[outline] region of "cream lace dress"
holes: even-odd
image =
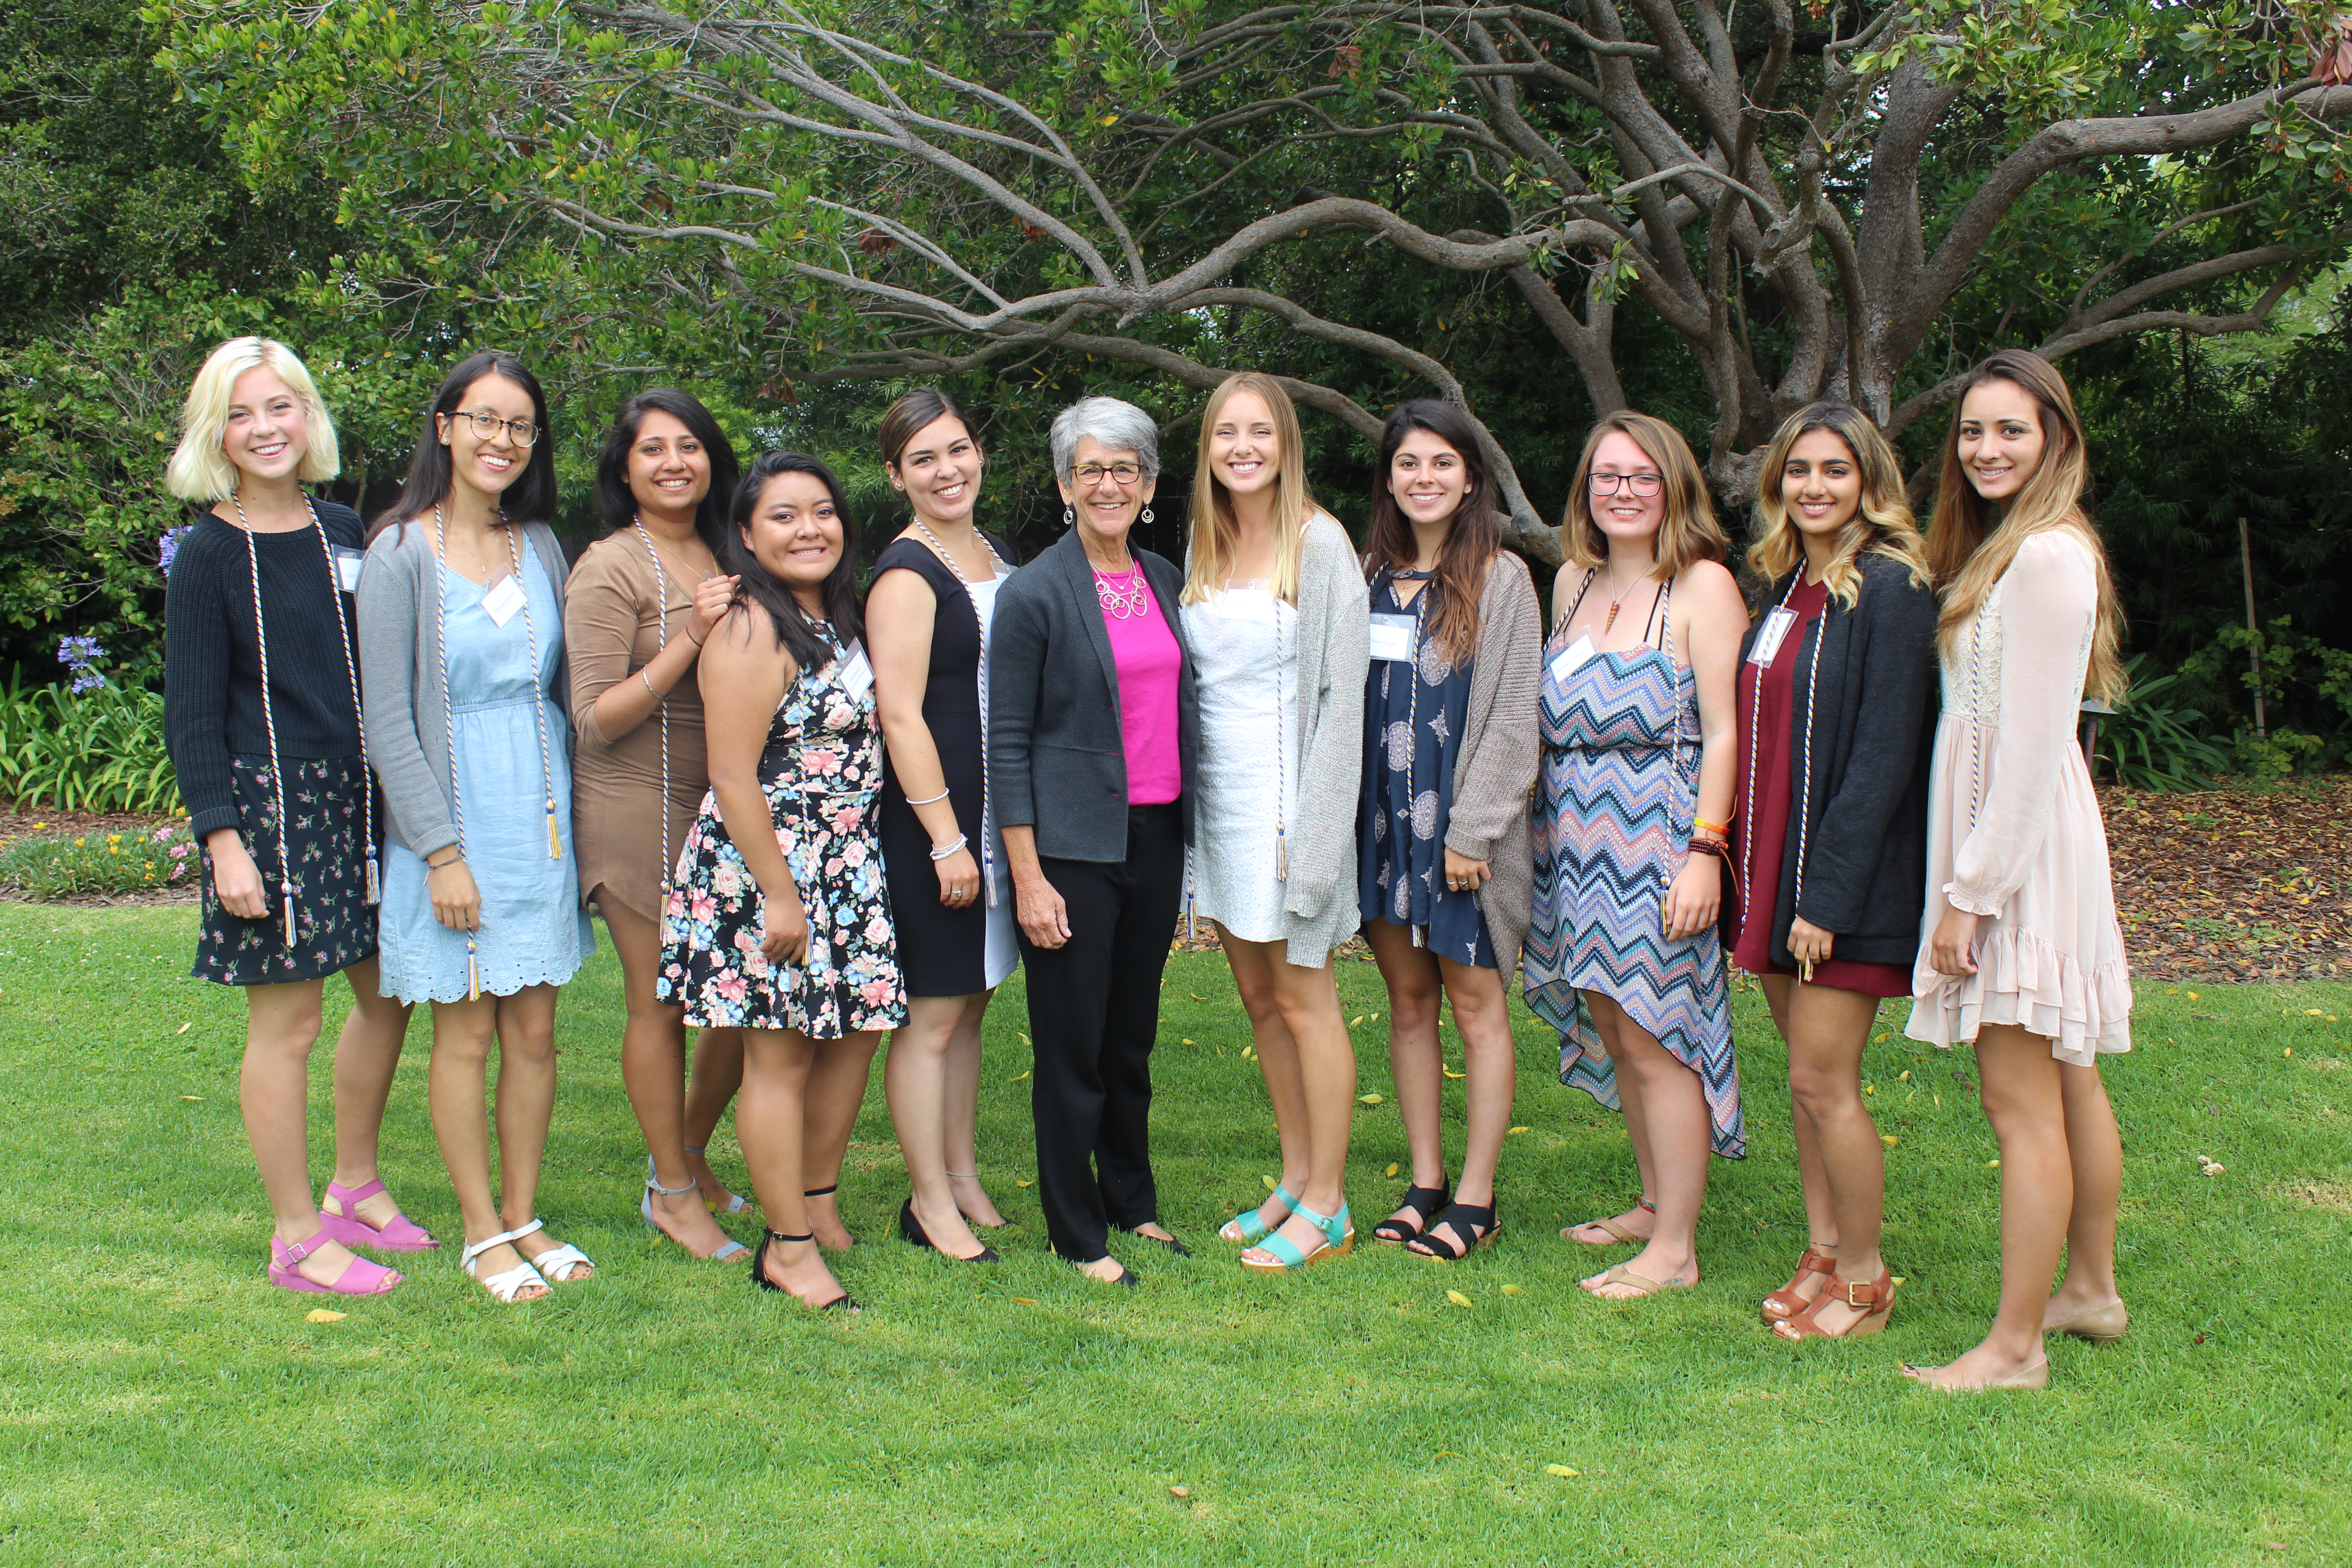
[[[2071,531],[2060,529],[2027,540],[1942,662],[1942,710],[1936,738],[1930,789],[1927,887],[1908,1037],[1941,1046],[1975,1039],[1982,1024],[2014,1025],[2049,1039],[2054,1058],[2086,1066],[2099,1054],[2128,1050],[2132,991],[2113,892],[2106,837],[2090,776],[2075,736],[2096,611],[2096,577],[2090,552]],[[1938,974],[1929,964],[1927,942],[1947,901],[1982,917],[1974,950],[1979,973],[1958,977]]]

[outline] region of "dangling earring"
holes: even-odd
[[[1143,525],[1150,526],[1154,522],[1154,515],[1151,506],[1147,502],[1140,511],[1139,521]]]
[[[1065,503],[1064,522],[1066,529],[1075,525],[1075,510],[1073,505]]]

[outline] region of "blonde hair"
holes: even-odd
[[[2103,542],[2084,506],[2092,486],[2086,447],[2069,386],[2053,363],[2027,350],[2002,350],[1970,371],[1958,392],[1946,441],[1938,492],[1926,542],[1926,558],[1945,597],[1937,631],[1947,656],[1957,656],[1960,633],[2027,540],[2038,534],[2071,529],[2093,558],[2097,598],[2094,636],[2085,680],[2085,692],[2114,703],[2124,696],[2127,684],[2120,658],[2123,619]],[[2044,442],[2040,461],[2015,496],[2003,506],[1996,527],[1987,521],[1992,508],[1970,481],[1957,452],[1968,394],[1989,382],[2007,382],[2034,400],[2040,412]]]
[[[1663,477],[1664,510],[1654,548],[1658,574],[1669,583],[1697,560],[1727,562],[1730,541],[1716,517],[1698,462],[1680,432],[1663,420],[1636,412],[1622,411],[1605,416],[1591,429],[1576,467],[1562,530],[1568,559],[1577,566],[1598,569],[1608,563],[1608,540],[1591,513],[1590,477],[1597,448],[1611,432],[1625,434],[1657,465]]]
[[[270,338],[250,336],[226,341],[212,353],[194,378],[183,407],[181,437],[165,468],[164,486],[173,495],[205,505],[232,496],[237,487],[237,470],[224,450],[224,436],[236,383],[247,371],[265,367],[274,370],[294,394],[304,413],[306,448],[296,476],[299,482],[315,483],[331,479],[340,472],[340,452],[334,426],[306,366],[290,348]]]
[[[1878,428],[1857,407],[1838,400],[1821,400],[1808,405],[1785,420],[1766,451],[1759,470],[1758,536],[1745,555],[1750,568],[1771,582],[1798,567],[1804,559],[1803,538],[1788,508],[1781,477],[1794,445],[1807,433],[1826,429],[1842,441],[1854,459],[1863,486],[1859,507],[1837,537],[1833,559],[1822,576],[1832,594],[1850,611],[1857,605],[1862,585],[1857,559],[1866,552],[1904,564],[1916,586],[1929,587],[1933,581],[1896,456]]]
[[[1276,598],[1297,604],[1305,524],[1319,510],[1308,490],[1304,471],[1303,437],[1294,405],[1276,380],[1262,373],[1245,372],[1230,375],[1212,392],[1201,416],[1191,508],[1191,563],[1181,603],[1200,603],[1225,584],[1238,553],[1238,524],[1230,490],[1215,474],[1208,456],[1213,430],[1223,406],[1235,393],[1248,391],[1261,397],[1269,410],[1278,448],[1273,521],[1278,553],[1271,586]]]

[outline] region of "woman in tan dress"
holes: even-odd
[[[2118,1129],[2096,1065],[2101,1055],[2128,1051],[2131,992],[2099,805],[2075,734],[2083,695],[2121,696],[2120,614],[2099,536],[2081,507],[2090,479],[2081,426],[2063,378],[2038,354],[2005,350],[1976,367],[1964,384],[1948,439],[1927,553],[1945,597],[1938,630],[1944,689],[1930,778],[1927,891],[1909,1037],[1942,1046],[1972,1041],[2000,1155],[2001,1296],[1992,1326],[1980,1344],[1944,1367],[1905,1369],[1925,1384],[1949,1390],[2047,1386],[2043,1335],[2065,1331],[2101,1344],[2122,1335],[2127,1320],[2113,1272],[2122,1163]],[[2052,1295],[2063,1247],[2066,1272]]]
[[[687,1083],[682,1009],[655,998],[663,887],[708,790],[702,702],[695,675],[700,645],[727,610],[736,579],[718,573],[715,552],[739,475],[734,454],[709,412],[689,395],[663,387],[634,396],[618,411],[598,459],[595,503],[614,531],[584,551],[568,583],[566,625],[576,735],[573,814],[583,891],[604,917],[622,963],[628,1016],[623,1041],[623,1078],[648,1147],[648,1183],[640,1211],[647,1222],[698,1257],[732,1259],[743,1252],[717,1225],[710,1212],[740,1213],[751,1206],[719,1181],[702,1150],[741,1081],[743,1043],[739,1029],[701,1030]],[[821,1239],[837,1248],[851,1243],[829,1198],[846,1143],[808,1150],[811,1186],[824,1189],[810,1213]],[[812,1105],[828,1094],[863,1098],[864,1070],[851,1083],[811,1083]],[[813,1116],[811,1123],[846,1129],[848,1118]]]

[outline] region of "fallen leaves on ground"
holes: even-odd
[[[2232,789],[2175,795],[2143,794],[2111,785],[2101,788],[2118,907],[2134,978],[2174,982],[2334,981],[2352,980],[2352,879],[2343,871],[2342,823],[2352,815],[2352,778],[2305,779],[2268,793]]]

